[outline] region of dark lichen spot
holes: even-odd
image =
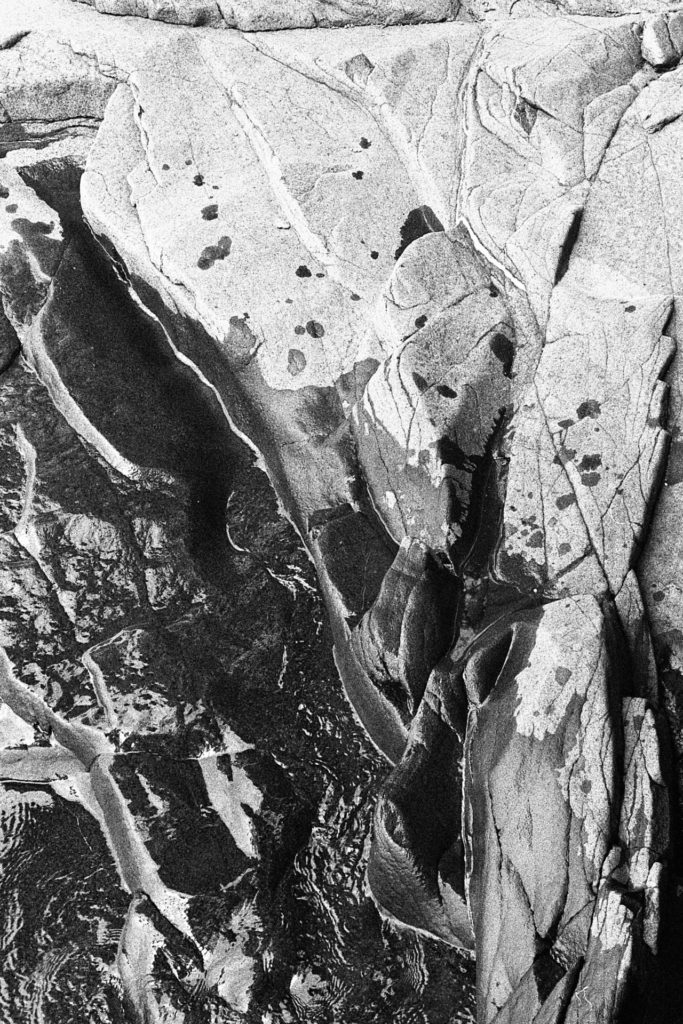
[[[290,349],[288,355],[288,371],[292,376],[296,376],[304,370],[306,366],[306,359],[304,353],[297,349]]]
[[[513,117],[522,128],[527,135],[529,135],[535,123],[538,112],[537,108],[528,103],[524,99],[520,98],[517,102],[513,112]]]
[[[305,327],[302,325],[297,325],[294,329],[294,333],[298,335],[303,335],[305,332]]]
[[[306,332],[311,336],[315,338],[320,338],[324,336],[325,332],[324,327],[318,322],[311,320],[309,320],[306,325]]]
[[[558,421],[558,426],[562,429],[567,429],[572,426],[576,422],[572,419],[569,418]]]
[[[443,230],[443,226],[438,218],[429,206],[424,205],[410,211],[401,229],[400,236],[400,242],[393,257],[398,260],[407,247],[415,240],[429,233]]]
[[[363,85],[365,85],[375,66],[364,53],[359,53],[347,61],[344,66],[345,74],[354,82],[359,82]]]
[[[202,252],[197,262],[197,266],[201,269],[209,269],[217,261],[222,260],[230,254],[232,242],[228,236],[221,237],[216,245],[207,246]]]
[[[11,204],[7,204],[5,208],[7,213],[15,213],[17,210],[17,204],[13,203]]]
[[[596,472],[591,472],[589,473],[585,473],[581,475],[581,483],[585,486],[589,488],[595,487],[599,482],[601,478],[600,474]]]
[[[531,534],[528,541],[526,546],[529,548],[540,548],[543,546],[544,538],[543,531],[537,530]]]
[[[594,419],[600,414],[601,406],[597,400],[593,399],[588,399],[579,405],[576,410],[579,420],[589,417]]]
[[[304,265],[300,265],[297,269],[295,273],[300,278],[310,278],[312,275],[310,269]]]
[[[581,460],[578,466],[579,470],[583,472],[595,470],[602,465],[602,459],[601,455],[596,453],[591,455],[584,455]]]
[[[565,466],[569,462],[573,461],[576,455],[576,450],[568,448],[564,446],[560,446],[558,453],[553,460],[553,464]]]
[[[353,301],[360,301],[361,297],[359,295],[355,293],[351,293],[350,298]]]
[[[362,149],[366,149],[370,147],[371,143],[367,138],[363,137],[361,137],[360,142],[360,146]]]
[[[317,278],[323,278],[325,277],[325,273],[323,272],[317,272],[316,275]]]
[[[12,228],[18,232],[27,241],[35,237],[36,233],[44,235],[51,233],[54,227],[54,221],[46,222],[29,220],[26,218],[16,218],[11,222]]]
[[[561,555],[569,554],[571,551],[571,545],[566,542],[562,542],[558,547],[558,553]]]
[[[636,306],[631,304],[625,307],[625,312],[633,312],[636,310]]]
[[[352,172],[352,177],[357,180],[361,180],[364,176],[364,172],[362,170],[359,170]]]
[[[59,238],[49,237],[55,225],[54,222],[33,221],[22,216],[11,220],[11,226],[24,241],[34,257],[36,257],[42,269],[46,270],[52,266],[59,252],[61,244]]]
[[[212,203],[202,208],[201,214],[203,219],[209,221],[217,219],[218,215],[218,204]]]
[[[427,316],[423,314],[415,319],[414,323],[417,328],[422,328],[426,324],[427,320]]]
[[[555,677],[557,684],[564,685],[568,682],[572,675],[572,670],[568,669],[569,668],[558,666],[555,671]]]
[[[490,349],[503,366],[503,372],[506,377],[510,377],[514,356],[514,346],[508,337],[501,333],[496,333],[489,341]]]
[[[185,164],[186,166],[190,166],[192,164],[192,160],[193,159],[189,158],[185,160]]]
[[[200,186],[204,184],[204,176],[200,173],[198,173],[194,176],[193,181],[195,185]]]
[[[576,496],[572,493],[568,493],[570,494],[562,495],[557,498],[555,503],[558,509],[563,510],[576,503]]]
[[[4,186],[0,185],[0,198],[8,198],[10,193],[8,189]]]
[[[167,163],[163,163],[162,166],[162,170],[166,171],[170,170],[170,165]]]
[[[412,375],[414,382],[420,391],[425,391],[429,386],[427,381],[418,372],[413,372]]]
[[[372,250],[370,254],[371,259],[376,260],[379,256],[379,252],[375,250]]]
[[[493,297],[497,297],[499,296],[499,292],[496,286],[492,283],[489,286],[489,294]]]
[[[285,299],[285,303],[288,304],[293,304],[293,299],[289,298],[289,297]]]
[[[652,597],[655,602],[658,603],[662,602],[665,598],[665,594],[662,590],[658,590],[653,592]]]
[[[447,385],[442,384],[437,386],[436,391],[437,389],[438,394],[446,398],[452,399],[457,397],[457,392],[453,389]]]

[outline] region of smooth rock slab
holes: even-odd
[[[642,895],[645,889],[649,850],[639,809],[649,800],[650,773],[655,773],[657,741],[652,731],[651,769],[645,771],[631,738],[624,749],[619,688],[626,675],[615,609],[603,610],[593,597],[583,596],[504,616],[488,628],[454,667],[445,658],[431,678],[411,729],[405,754],[383,788],[377,807],[368,880],[376,899],[389,915],[456,945],[476,943],[479,1020],[552,1019],[551,1006],[543,1006],[569,967],[590,950],[589,933],[601,913],[603,879],[621,860],[632,868],[613,877]],[[576,978],[572,981],[554,995],[559,1007],[568,1005]],[[627,954],[633,936],[614,939],[620,958]],[[620,779],[625,772],[628,780],[623,805]]]
[[[388,287],[390,315],[399,308],[397,300],[412,309],[413,325],[388,359],[376,369],[351,417],[360,460],[375,507],[395,541],[413,537],[435,550],[453,551],[456,563],[465,556],[477,527],[477,484],[493,435],[506,413],[510,398],[509,381],[514,354],[514,333],[510,316],[492,284],[469,249],[436,233],[413,243],[395,267]],[[430,266],[433,261],[445,277],[449,267],[448,289],[442,296],[439,280]],[[423,278],[414,270],[419,259]]]

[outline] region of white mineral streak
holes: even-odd
[[[665,856],[668,843],[668,798],[664,786],[659,758],[659,745],[654,715],[643,698],[631,698],[624,701],[623,711],[624,727],[624,788],[621,811],[620,836],[629,857],[629,883],[636,890],[645,890],[652,867]]]
[[[105,835],[127,889],[132,893],[139,890],[146,893],[167,919],[183,934],[192,940],[193,934],[187,917],[188,897],[166,886],[160,879],[158,869],[147,849],[135,820],[122,794],[111,773],[112,757],[103,754],[91,765],[90,776],[93,792],[102,811]]]
[[[95,694],[99,705],[105,713],[107,728],[111,729],[120,727],[113,703],[108,691],[104,674],[99,666],[93,658],[93,653],[100,645],[94,647],[82,654],[82,661],[90,676]]]
[[[32,726],[12,710],[7,704],[3,703],[0,707],[0,749],[4,750],[11,747],[17,747],[23,745],[29,746],[33,743],[35,734]]]
[[[258,856],[258,851],[254,843],[252,815],[260,810],[263,800],[263,795],[253,783],[244,769],[232,761],[230,768],[230,776],[219,767],[216,757],[204,756],[199,762],[210,802],[218,814],[240,849],[249,857],[254,858]]]
[[[76,755],[87,770],[96,758],[113,750],[112,746],[105,736],[95,729],[79,723],[66,721],[54,713],[42,699],[32,692],[28,686],[16,678],[12,665],[4,650],[0,647],[0,697],[14,713],[30,724],[39,726],[48,733],[52,733],[58,742]]]
[[[148,916],[138,911],[139,897],[134,896],[130,904],[118,946],[117,965],[124,988],[134,1006],[144,1015],[143,1019],[151,1024],[162,1024],[163,1019],[156,1001],[150,990],[149,982],[153,975],[154,962],[158,951],[164,949],[164,938],[153,926]]]
[[[255,957],[248,952],[249,933],[264,928],[252,902],[248,900],[237,906],[230,919],[231,938],[220,936],[207,962],[206,973],[206,984],[217,991],[236,1012],[244,1013],[249,1009],[251,992],[256,979],[257,963]]]

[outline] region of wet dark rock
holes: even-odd
[[[16,356],[20,349],[20,345],[19,340],[15,331],[11,324],[2,311],[0,309],[0,373],[8,367]]]
[[[359,663],[370,679],[395,705],[406,722],[411,720],[419,707],[428,678],[434,666],[450,648],[455,639],[452,632],[460,596],[460,588],[457,579],[420,541],[403,541],[390,568],[385,572],[380,589],[370,609],[352,632],[351,645]]]

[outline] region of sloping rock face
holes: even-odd
[[[585,10],[579,5],[325,4],[0,0],[0,824],[3,927],[2,1013],[11,1021],[265,1022],[551,1024],[673,1021],[680,1007],[680,765],[683,756],[679,304],[683,263],[680,122],[683,13],[668,5]]]
[[[140,17],[178,25],[235,28],[245,31],[271,30],[295,28],[336,27],[351,25],[390,25],[453,20],[459,9],[459,0],[410,0],[406,3],[393,0],[285,0],[275,4],[257,0],[78,0],[105,14]]]

